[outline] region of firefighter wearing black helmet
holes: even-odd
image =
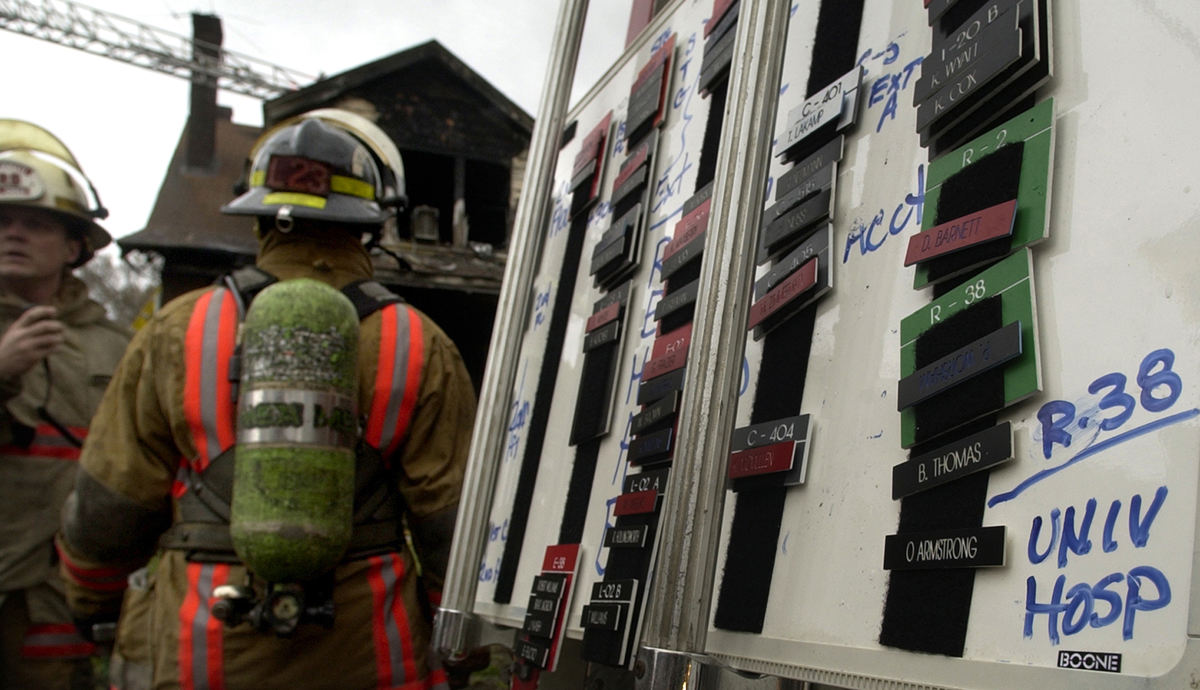
[[[96,431],[84,448],[79,481],[66,511],[60,543],[73,604],[83,617],[113,616],[122,577],[157,551],[147,599],[154,687],[428,688],[443,685],[444,677],[428,654],[430,598],[436,600],[446,562],[475,408],[473,387],[455,345],[426,316],[371,280],[372,265],[362,237],[377,233],[403,195],[403,173],[391,142],[366,121],[313,113],[267,132],[253,152],[247,191],[222,208],[225,213],[253,216],[260,245],[256,268],[237,272],[213,288],[192,292],[169,303],[135,338],[97,415]],[[351,533],[342,556],[308,574],[244,559],[244,545],[229,529],[238,519],[239,482],[263,480],[257,495],[287,503],[289,489],[319,481],[302,469],[246,480],[239,447],[264,436],[302,444],[321,436],[308,414],[325,400],[308,391],[269,391],[279,406],[270,414],[250,413],[245,389],[265,358],[301,370],[317,365],[297,352],[330,352],[330,362],[357,357],[356,418],[342,428],[355,432]],[[305,330],[306,295],[316,288],[302,278],[342,292],[358,311],[358,344],[350,354],[336,348],[347,340]],[[295,304],[273,298],[277,322],[260,329],[292,344],[276,351],[239,340],[241,318],[284,285]],[[285,524],[278,531],[303,548],[299,530]],[[306,517],[319,521],[327,517],[315,508]]]

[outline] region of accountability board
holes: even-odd
[[[1200,279],[1188,264],[1199,246],[1193,198],[1199,165],[1189,149],[1195,100],[1178,76],[1196,77],[1200,64],[1193,44],[1174,31],[1200,22],[1200,7],[1177,1],[1153,9],[1116,6],[1091,14],[1078,1],[1058,0],[1035,8],[1052,50],[1053,77],[984,127],[931,149],[912,90],[936,68],[945,81],[948,59],[967,67],[1019,24],[991,30],[980,45],[953,31],[949,53],[924,5],[865,0],[856,54],[865,71],[859,127],[846,133],[833,210],[835,290],[814,306],[809,353],[796,413],[810,415],[812,427],[806,482],[784,489],[777,536],[768,537],[769,593],[761,603],[743,595],[745,568],[728,560],[745,558],[733,491],[727,497],[708,651],[737,668],[854,687],[877,687],[871,679],[951,687],[1126,687],[1146,679],[1174,688],[1198,663],[1191,648],[1200,402],[1196,323]],[[1006,248],[933,286],[925,265],[904,266],[911,239],[943,222],[947,246],[984,227],[983,220],[998,226]],[[818,3],[793,5],[776,132],[803,98],[818,21]],[[748,340],[738,426],[751,424],[757,385],[780,366],[758,341]],[[976,212],[994,205],[974,198],[982,185],[1024,208],[1014,218],[938,216],[939,196],[955,194]],[[974,332],[918,367],[913,347]],[[912,420],[925,395],[950,402],[926,417],[926,438]],[[959,3],[987,16],[1022,11],[1021,3]],[[992,156],[992,169],[965,184],[953,176]],[[997,402],[974,407],[987,394],[985,362],[997,372]],[[936,329],[957,312],[972,315],[948,329]],[[768,174],[778,181],[791,167],[778,160]]]
[[[1197,248],[1194,194],[1200,168],[1190,150],[1198,57],[1189,27],[1200,26],[1200,9],[1183,0],[1086,12],[1080,0],[862,1],[860,19],[842,3],[792,3],[759,245],[742,260],[757,268],[730,452],[705,460],[729,467],[706,653],[733,668],[846,686],[1122,687],[1143,682],[1171,688],[1194,667],[1195,537],[1200,427]],[[655,564],[655,532],[682,527],[657,522],[678,438],[672,420],[688,385],[689,309],[709,287],[698,283],[705,233],[745,231],[707,226],[706,182],[730,171],[714,170],[738,3],[683,0],[669,4],[571,113],[556,167],[553,219],[545,235],[511,396],[508,439],[498,473],[474,611],[496,622],[520,628],[547,546],[579,543],[577,591],[564,622],[592,662],[628,667],[636,651],[640,610],[653,586]]]

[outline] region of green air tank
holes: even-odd
[[[331,569],[343,556],[351,539],[357,430],[357,384],[358,318],[354,307],[344,294],[316,280],[296,279],[270,285],[255,298],[246,315],[241,336],[241,374],[230,530],[235,551],[251,572],[271,583],[304,582]]]

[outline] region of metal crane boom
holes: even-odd
[[[171,75],[191,79],[196,76],[214,80],[218,88],[262,99],[268,99],[313,82],[313,77],[183,36],[100,10],[65,0],[0,0],[0,28]],[[203,53],[222,56],[218,60]]]

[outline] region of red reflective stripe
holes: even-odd
[[[180,685],[183,690],[224,690],[223,654],[222,623],[211,614],[212,592],[227,581],[230,566],[225,564],[188,563],[187,568],[188,590],[180,610],[180,623],[178,656]],[[195,631],[198,623],[204,627],[201,639],[197,638]],[[198,656],[196,652],[199,647],[202,654]]]
[[[234,352],[238,317],[235,301],[231,292],[225,290],[221,308],[219,337],[217,357],[216,406],[217,434],[220,447],[213,455],[205,457],[205,464],[219,453],[232,446],[235,440],[235,408],[232,390],[232,383],[229,377],[229,364]],[[205,467],[200,467],[201,472]]]
[[[392,601],[392,615],[400,635],[401,649],[405,678],[418,678],[413,650],[412,637],[404,601],[402,584],[406,574],[403,562],[398,554],[392,553],[386,556],[391,560],[396,576]]]
[[[56,544],[56,549],[67,574],[73,581],[82,586],[92,590],[110,592],[120,591],[126,588],[129,570],[118,568],[86,568],[73,561],[65,551]]]
[[[222,622],[214,616],[210,615],[206,624],[207,650],[207,664],[209,675],[209,690],[224,690],[223,647],[223,635]],[[230,566],[222,564],[214,567],[212,586],[213,590],[225,584],[228,578]],[[211,612],[212,595],[203,603]]]
[[[37,658],[68,657],[82,657],[90,655],[96,648],[81,636],[75,626],[69,623],[53,623],[49,624],[33,624],[27,627],[22,647],[20,653],[22,657]]]
[[[404,393],[395,433],[385,455],[387,457],[394,453],[404,437],[410,422],[416,403],[424,359],[423,344],[423,327],[417,312],[410,307],[405,307],[408,311],[409,319],[408,328],[409,338]]]
[[[201,414],[201,377],[203,366],[203,349],[205,317],[214,292],[207,292],[199,298],[191,315],[185,337],[184,349],[185,367],[185,382],[183,400],[183,410],[191,433],[198,457],[206,457],[208,453],[206,435]]]
[[[372,592],[372,627],[375,649],[375,655],[377,670],[378,688],[387,690],[393,687],[390,660],[390,653],[384,621],[384,615],[386,595],[386,586],[382,577],[382,559],[376,555],[368,559],[369,563],[367,574],[368,583]]]
[[[199,608],[199,595],[197,591],[201,564],[188,564],[187,569],[188,583],[187,592],[181,607],[180,614],[179,646],[178,651],[181,688],[188,690],[193,690],[195,686],[193,670],[193,663],[192,626],[196,613]]]
[[[0,455],[14,456],[51,458],[72,461],[77,461],[80,456],[80,449],[73,447],[48,446],[35,444],[28,447],[21,447],[12,445],[0,446]]]
[[[378,449],[382,440],[384,423],[386,419],[387,406],[391,393],[391,384],[395,363],[396,333],[396,309],[384,308],[379,312],[381,316],[380,333],[380,345],[377,360],[377,369],[365,436],[366,443]]]

